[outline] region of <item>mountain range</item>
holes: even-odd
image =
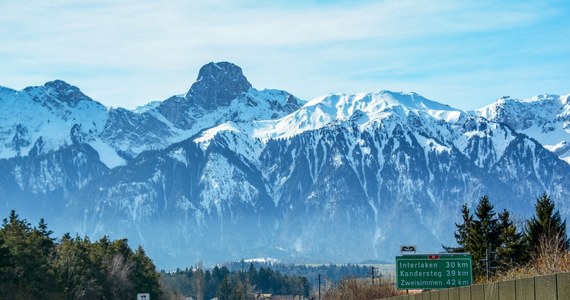
[[[333,94],[306,101],[281,90],[258,90],[253,88],[239,67],[229,62],[204,64],[188,92],[132,110],[106,107],[82,93],[80,89],[60,80],[18,91],[0,86],[0,211],[5,217],[12,208],[31,221],[43,217],[56,232],[70,232],[95,238],[106,235],[116,238],[127,237],[133,245],[141,243],[160,268],[169,268],[193,265],[198,259],[211,263],[259,257],[270,257],[293,262],[358,262],[371,259],[392,261],[402,244],[416,244],[421,252],[441,251],[441,244],[454,244],[453,233],[463,203],[474,205],[482,195],[488,195],[498,211],[507,208],[520,220],[533,213],[535,199],[543,192],[548,192],[565,218],[570,214],[570,96],[542,95],[523,100],[504,97],[479,110],[465,111],[427,99],[418,94],[386,91],[351,95]]]

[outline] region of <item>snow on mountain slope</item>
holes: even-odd
[[[144,151],[155,149],[162,149],[174,143],[182,141],[195,135],[202,130],[206,130],[224,122],[246,122],[256,120],[269,120],[283,116],[299,107],[304,102],[286,92],[277,90],[258,90],[251,88],[246,92],[241,94],[227,105],[210,110],[204,110],[193,105],[182,104],[176,109],[184,109],[178,113],[184,114],[184,123],[173,123],[160,111],[160,105],[154,103],[134,112],[120,108],[110,110],[110,117],[100,137],[114,149],[128,158],[132,158]],[[188,100],[179,96],[174,96],[165,101],[173,101],[174,98],[184,103]],[[179,124],[186,124],[180,128]]]
[[[27,155],[41,137],[41,143],[34,149],[47,152],[56,150],[76,142],[89,143],[99,154],[101,161],[111,168],[123,165],[144,151],[165,148],[172,144],[186,139],[199,132],[227,121],[240,122],[255,120],[269,120],[285,116],[299,108],[305,102],[284,91],[276,90],[255,90],[242,73],[240,68],[230,63],[208,63],[201,69],[197,80],[186,95],[174,96],[162,102],[152,102],[133,111],[121,108],[108,109],[85,95],[77,88],[59,80],[47,83],[43,86],[27,88],[20,92],[0,86],[0,158],[9,158]]]
[[[305,132],[312,131],[336,124],[355,124],[362,130],[384,126],[392,128],[399,123],[407,124],[415,130],[426,135],[434,136],[438,139],[450,143],[461,142],[460,137],[462,132],[459,124],[467,119],[467,114],[460,110],[427,99],[415,93],[401,93],[385,91],[374,93],[365,93],[353,95],[336,94],[311,100],[299,109],[288,115],[279,119],[271,120],[255,120],[251,122],[241,121],[221,124],[203,132],[195,141],[206,145],[217,133],[225,131],[238,132],[250,137],[250,141],[259,140],[266,142],[273,139],[287,139]]]
[[[258,121],[270,120],[284,116],[292,112],[304,102],[285,92],[277,90],[265,90],[259,91],[252,88],[248,91],[232,101],[227,107],[221,107],[213,111],[198,112],[194,111],[189,111],[191,118],[195,120],[191,128],[185,131],[187,138],[205,129],[214,127],[224,122],[230,121],[236,123],[243,123],[253,121]]]
[[[171,140],[183,134],[183,131],[176,128],[158,112],[151,108],[147,110],[137,113],[121,108],[109,109],[109,117],[104,129],[100,135],[101,139],[125,159],[131,159],[140,153],[147,150],[164,148],[171,144]]]
[[[460,134],[452,144],[468,157],[479,167],[483,167],[488,168],[494,165],[503,155],[507,147],[515,138],[517,133],[503,124],[490,122],[480,117],[472,116],[466,119],[457,130]]]
[[[227,62],[205,64],[200,70],[197,79],[185,95],[174,96],[162,102],[156,109],[175,126],[183,130],[190,136],[204,129],[215,126],[227,121],[247,121],[279,118],[298,109],[305,102],[286,92],[277,90],[267,90],[259,91],[253,88],[238,66]]]
[[[222,124],[204,131],[195,141],[205,150],[214,136],[225,140],[230,149],[252,162],[258,161],[267,143],[273,140],[286,139],[325,128],[348,128],[356,126],[358,132],[367,132],[372,136],[380,131],[388,134],[395,131],[398,127],[405,131],[415,132],[415,138],[424,142],[424,151],[447,151],[453,148],[458,150],[480,168],[491,168],[502,156],[517,134],[513,130],[499,123],[489,122],[484,119],[427,99],[417,94],[382,91],[377,93],[350,95],[332,95],[312,100],[296,111],[280,119],[245,122],[231,122]],[[369,149],[358,144],[364,141],[354,141],[349,148],[370,153]],[[379,169],[383,166],[380,158]]]
[[[0,158],[0,190],[7,200],[2,208],[14,207],[33,210],[39,203],[60,213],[44,216],[69,231],[69,226],[93,237],[107,234],[143,244],[160,263],[193,264],[198,258],[212,262],[245,257],[268,257],[354,261],[392,257],[399,244],[417,243],[426,249],[441,250],[440,246],[453,240],[452,228],[463,203],[473,204],[481,195],[488,195],[499,208],[506,208],[521,216],[529,215],[534,197],[545,191],[552,195],[564,216],[570,215],[570,204],[563,201],[570,196],[570,166],[525,133],[537,129],[544,135],[560,132],[566,134],[570,124],[568,97],[542,96],[523,101],[504,99],[497,105],[469,113],[432,101],[413,93],[382,92],[320,97],[307,103],[286,92],[277,90],[255,90],[239,68],[229,62],[205,64],[188,93],[149,104],[133,111],[120,108],[107,109],[84,95],[76,88],[59,81],[21,91],[0,88]],[[564,151],[568,140],[552,135],[551,151]]]
[[[254,125],[253,135],[259,139],[282,138],[288,138],[305,132],[322,128],[334,122],[347,121],[351,119],[357,122],[360,127],[365,128],[385,118],[394,116],[400,119],[405,119],[411,114],[424,118],[429,118],[436,121],[457,122],[465,115],[462,111],[427,99],[414,93],[399,93],[387,91],[382,91],[377,93],[367,93],[352,95],[339,94],[314,99],[293,113],[281,119],[271,122],[260,122]]]
[[[87,143],[92,143],[96,145],[100,142],[97,137],[104,127],[107,120],[107,110],[103,105],[84,95],[78,88],[58,80],[47,83],[43,86],[29,87],[21,91],[4,88],[0,88],[0,158],[8,158],[27,155],[34,145],[38,145],[37,149],[45,153],[76,142],[75,138],[81,139]],[[38,141],[41,137],[41,148]],[[72,132],[74,125],[76,129]]]
[[[201,131],[206,130],[206,136],[211,128],[226,122],[235,123],[241,123],[259,120],[269,120],[284,116],[301,106],[303,101],[286,92],[278,90],[258,90],[251,88],[230,101],[226,106],[222,106],[209,110],[205,110],[201,107],[194,105],[187,99],[180,96],[174,96],[165,101],[164,105],[168,106],[169,110],[174,109],[183,116],[178,119],[168,119],[169,114],[164,114],[164,109],[155,104],[145,107],[134,112],[120,108],[110,110],[110,118],[101,136],[104,141],[111,145],[114,149],[130,158],[134,157],[144,151],[154,149],[163,149],[170,145],[192,137]]]
[[[536,139],[548,149],[556,154],[562,159],[570,163],[570,106],[569,99],[570,95],[561,96],[555,95],[541,95],[522,100],[505,97],[499,99],[494,103],[476,111],[474,113],[484,117],[492,121],[505,123],[512,128],[531,137]]]
[[[407,124],[414,130],[426,136],[433,137],[439,143],[456,148],[469,157],[473,158],[478,166],[490,166],[498,160],[517,133],[495,122],[505,123],[513,129],[536,139],[563,159],[570,161],[570,111],[569,96],[538,96],[523,101],[506,98],[499,99],[496,103],[475,112],[466,112],[432,101],[413,93],[401,93],[386,91],[375,93],[348,95],[331,95],[311,100],[298,110],[282,118],[273,120],[256,120],[252,122],[234,122],[230,124],[223,124],[208,130],[194,141],[205,144],[218,133],[227,130],[244,134],[253,140],[258,139],[264,142],[274,139],[287,139],[308,131],[312,131],[339,123],[356,124],[362,131],[369,127],[384,126],[392,127],[396,124]],[[481,116],[491,121],[490,123],[476,117]]]
[[[103,140],[129,160],[146,150],[162,149],[191,137],[202,131],[216,126],[225,122],[247,122],[255,120],[269,120],[282,117],[298,109],[305,102],[284,91],[276,90],[258,90],[252,87],[238,66],[225,62],[206,64],[201,68],[196,81],[185,95],[179,95],[173,96],[161,102],[152,102],[133,111],[120,108],[110,110],[109,121],[102,135]]]

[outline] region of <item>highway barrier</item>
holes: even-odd
[[[557,274],[492,283],[472,285],[455,288],[427,291],[416,294],[407,294],[383,299],[396,300],[570,300],[570,273],[559,273]]]

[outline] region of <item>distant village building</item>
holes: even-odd
[[[315,298],[304,297],[306,296],[292,295],[281,295],[263,294],[257,294],[255,299],[258,300],[311,300]]]

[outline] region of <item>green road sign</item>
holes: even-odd
[[[440,289],[468,285],[472,284],[472,259],[470,254],[416,254],[412,255],[396,256],[396,284],[398,289]]]

